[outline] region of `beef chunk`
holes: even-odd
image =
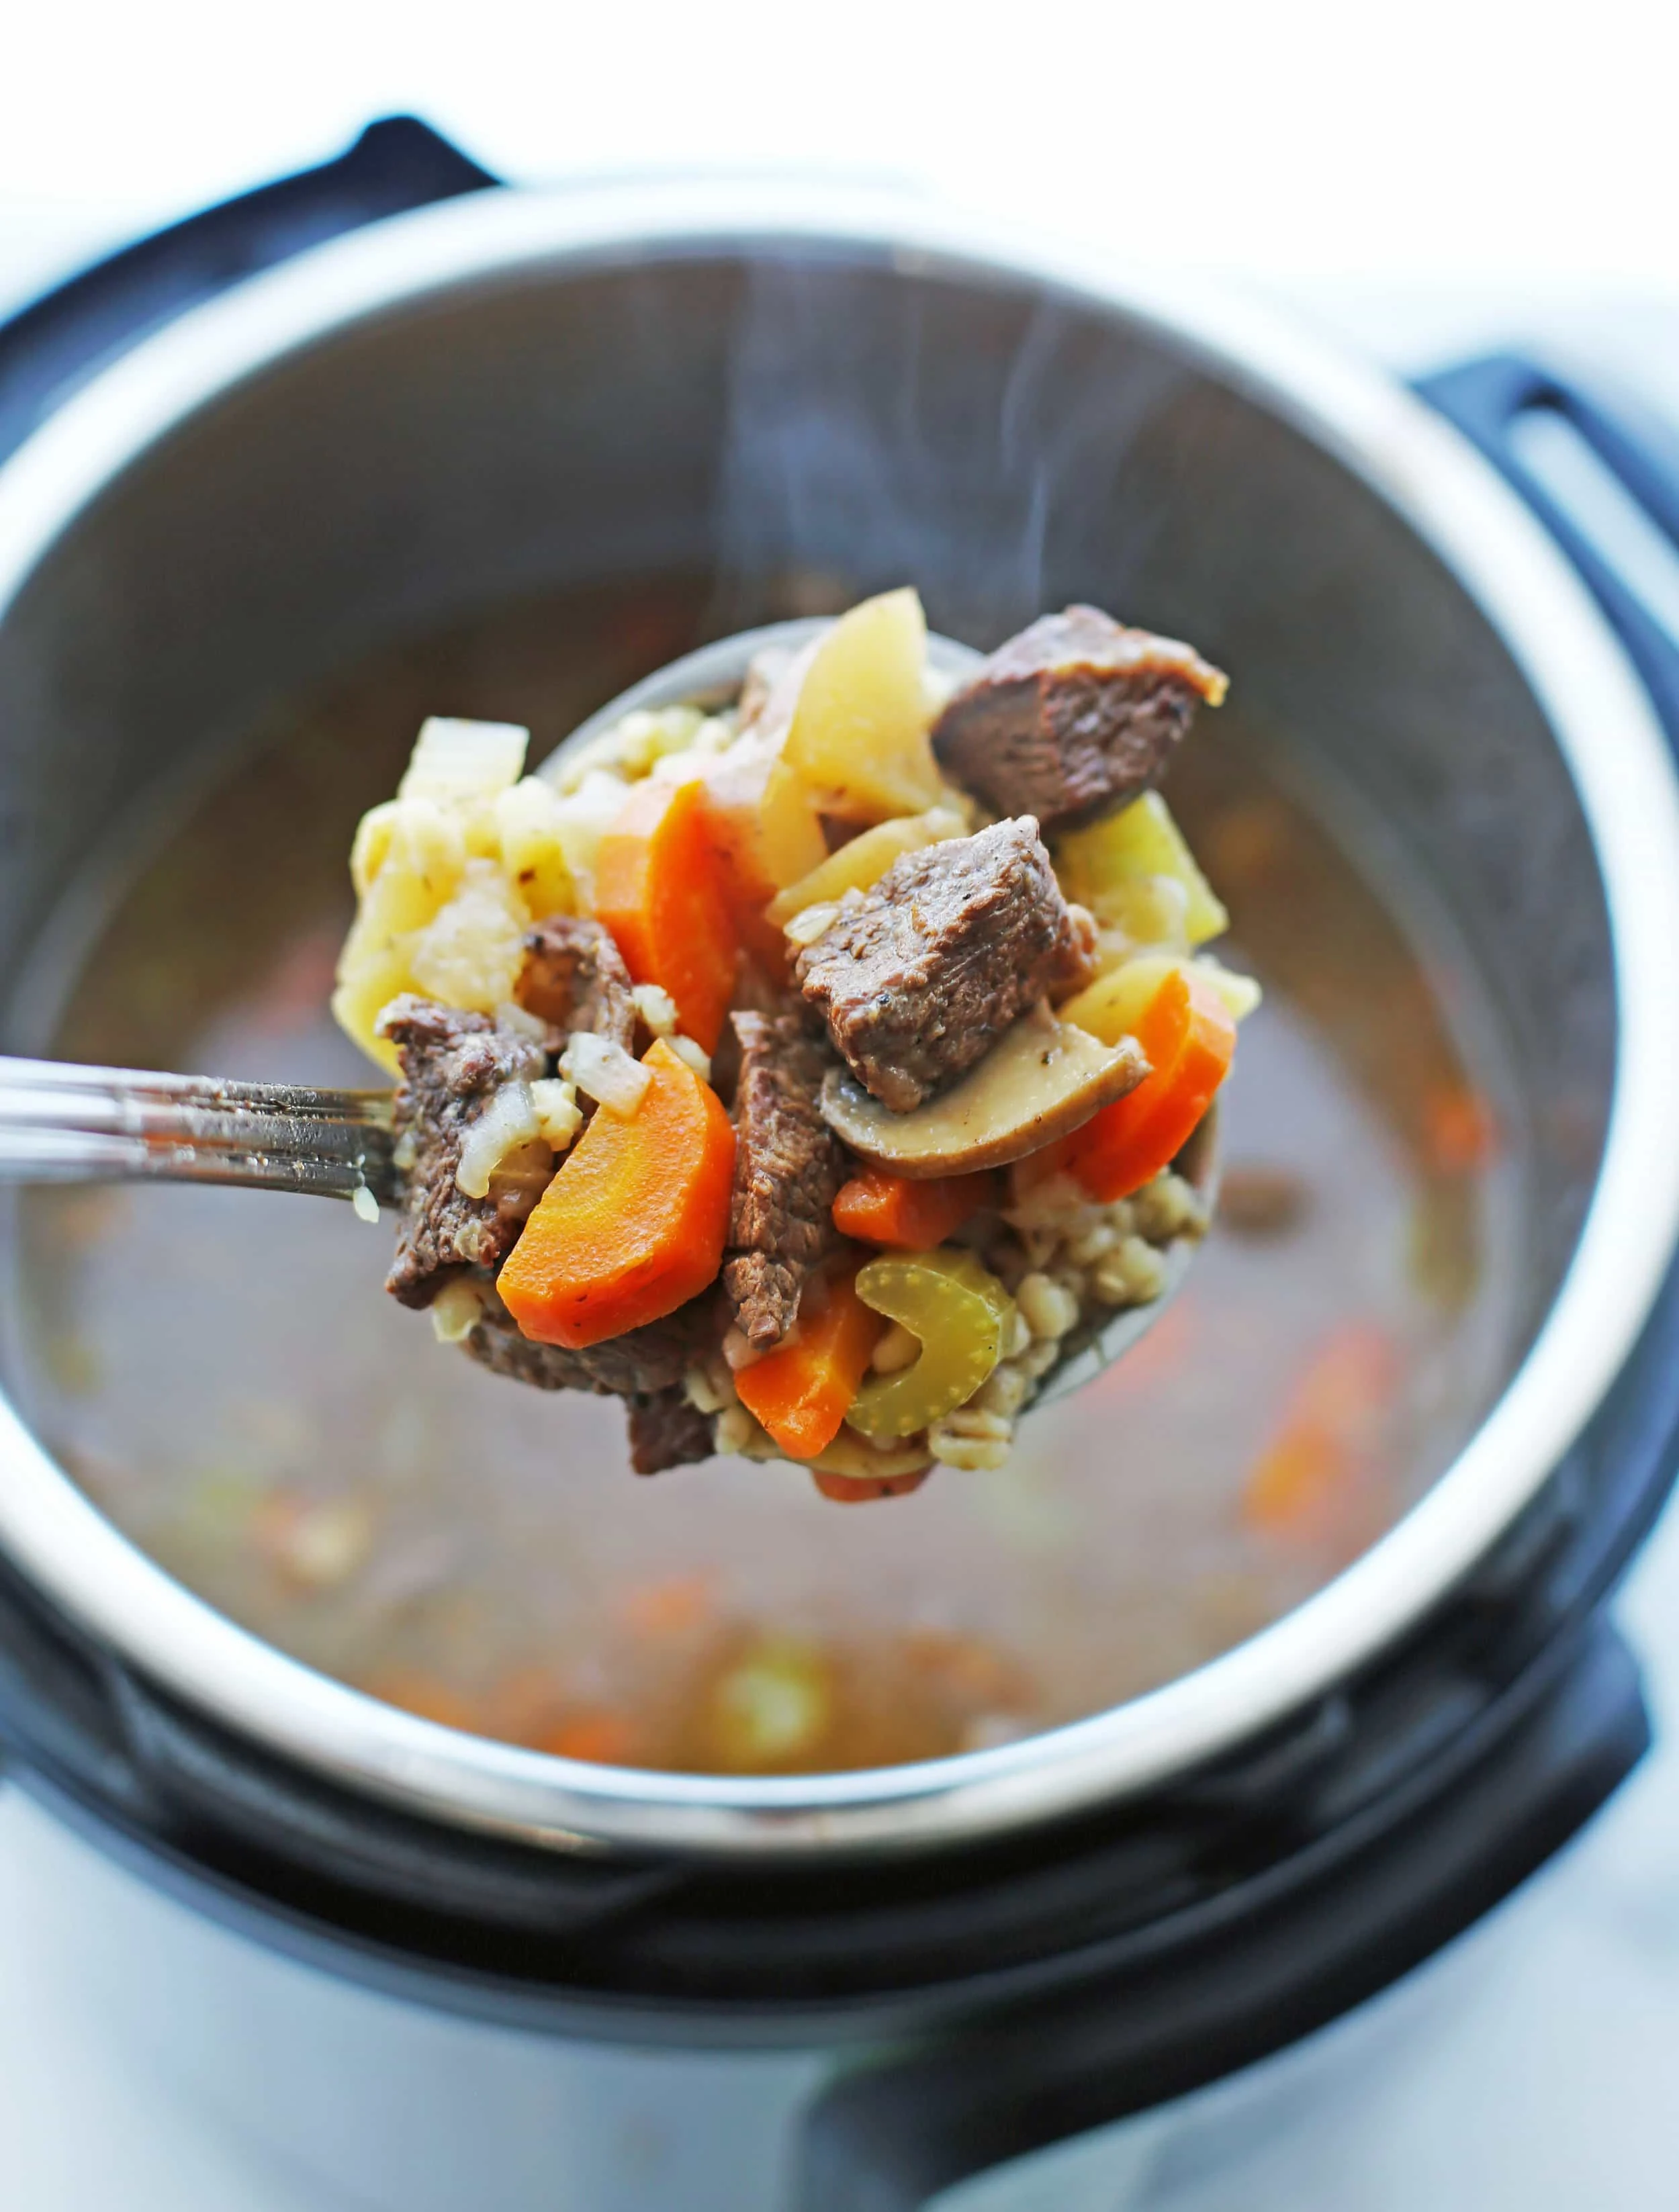
[[[1125,805],[1159,781],[1199,702],[1220,702],[1227,680],[1186,645],[1123,626],[1093,607],[1076,605],[1040,619],[1001,647],[947,703],[934,726],[932,741],[939,758],[957,781],[1001,813],[1035,813],[1047,832],[1066,829]]]
[[[494,1373],[547,1390],[573,1389],[633,1399],[679,1387],[687,1368],[712,1350],[719,1334],[715,1304],[709,1296],[695,1299],[672,1314],[599,1344],[580,1349],[543,1344],[524,1336],[494,1291],[488,1292],[484,1315],[464,1341],[469,1354]]]
[[[707,1460],[715,1455],[710,1421],[689,1401],[680,1383],[632,1400],[629,1413],[629,1441],[631,1466],[637,1474],[652,1474],[678,1465]]]
[[[741,1053],[735,1108],[737,1149],[724,1285],[739,1326],[753,1346],[766,1350],[780,1340],[796,1318],[803,1285],[813,1267],[840,1242],[831,1218],[831,1205],[848,1172],[845,1152],[820,1116],[816,1101],[830,1057],[796,1000],[777,1015],[744,1012],[733,1015],[733,1029]]]
[[[511,1249],[537,1193],[532,1190],[473,1199],[460,1191],[454,1180],[465,1133],[503,1084],[541,1076],[547,1062],[539,1045],[483,1017],[405,994],[385,1010],[380,1030],[397,1045],[403,1074],[395,1101],[394,1124],[400,1152],[412,1155],[407,1171],[407,1200],[386,1289],[411,1307],[427,1307],[447,1281],[470,1268],[494,1269]]]
[[[1028,816],[907,854],[798,957],[796,973],[806,1000],[824,1015],[832,1041],[863,1085],[893,1111],[910,1110],[981,1059],[1001,1034],[1037,1000],[1065,996],[1090,979],[1095,933],[1087,916],[1065,902],[1033,818]]]
[[[633,1049],[636,1020],[630,975],[612,937],[599,923],[583,918],[553,916],[538,924],[526,936],[526,962],[515,990],[518,1004],[559,1032],[556,1049],[568,1035],[587,1030],[621,1046],[626,1052]]]
[[[496,1374],[546,1390],[573,1389],[624,1398],[628,1402],[630,1455],[635,1472],[646,1474],[714,1455],[709,1420],[686,1401],[683,1379],[687,1368],[715,1347],[720,1322],[715,1301],[708,1296],[692,1301],[674,1314],[599,1345],[578,1350],[538,1343],[522,1334],[496,1294],[486,1286],[485,1310],[464,1342],[469,1354]]]

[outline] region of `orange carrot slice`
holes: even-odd
[[[1070,1139],[1066,1165],[1092,1197],[1104,1203],[1124,1199],[1168,1165],[1192,1134],[1230,1069],[1235,1046],[1236,1024],[1220,998],[1204,981],[1179,969],[1167,973],[1138,1021],[1136,1035],[1153,1072],[1130,1092],[1106,1107]]]
[[[636,982],[661,985],[675,1003],[683,1030],[709,1053],[715,1045],[734,983],[739,946],[708,827],[703,794],[697,781],[670,784],[650,779],[635,787],[599,848],[593,904],[595,915],[612,933]]]
[[[923,1468],[892,1476],[861,1478],[849,1477],[822,1469],[812,1469],[812,1480],[820,1494],[831,1502],[851,1505],[906,1495],[920,1488],[928,1480],[931,1468]]]
[[[1241,1511],[1250,1526],[1269,1536],[1310,1546],[1341,1542],[1360,1534],[1364,1522],[1386,1516],[1382,1482],[1383,1437],[1402,1369],[1391,1332],[1375,1321],[1353,1320],[1336,1324],[1317,1345],[1298,1378],[1280,1425],[1253,1463],[1244,1487]]]
[[[812,1459],[834,1440],[855,1396],[885,1323],[858,1297],[851,1275],[831,1281],[826,1304],[819,1312],[802,1313],[797,1339],[736,1372],[734,1382],[742,1401],[789,1458]]]
[[[844,1183],[833,1203],[832,1218],[843,1234],[880,1247],[916,1251],[932,1249],[950,1237],[981,1206],[996,1202],[997,1178],[993,1171],[913,1182],[872,1167]]]
[[[624,1119],[602,1107],[577,1139],[526,1222],[497,1279],[497,1289],[523,1334],[535,1340],[579,1348],[599,1343],[670,1313],[713,1281],[720,1268],[727,1226],[734,1150],[734,1132],[715,1093],[661,1040],[644,1057],[653,1079],[635,1115]]]
[[[638,1745],[637,1731],[631,1718],[610,1710],[589,1708],[567,1715],[532,1737],[531,1747],[563,1757],[587,1762],[623,1765],[635,1763]]]
[[[1424,1144],[1430,1164],[1444,1175],[1467,1175],[1490,1166],[1500,1151],[1500,1130],[1491,1103],[1482,1094],[1466,1084],[1448,1082],[1430,1086],[1423,1100]]]
[[[388,1668],[368,1677],[361,1686],[369,1695],[422,1718],[466,1733],[487,1733],[483,1713],[471,1699],[446,1681],[423,1670],[406,1667]]]

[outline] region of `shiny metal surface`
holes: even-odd
[[[279,1656],[189,1597],[102,1522],[11,1411],[0,1411],[0,1534],[26,1571],[140,1670],[266,1746],[419,1814],[565,1846],[767,1853],[924,1847],[1142,1789],[1273,1723],[1382,1647],[1470,1568],[1536,1493],[1622,1364],[1673,1250],[1679,1192],[1670,1106],[1679,1071],[1679,803],[1665,747],[1629,669],[1571,572],[1510,495],[1419,404],[1241,303],[873,196],[724,186],[463,202],[319,250],[165,331],[81,392],[0,474],[0,787],[12,834],[0,884],[0,957],[13,973],[93,838],[281,688],[417,623],[508,592],[665,563],[712,569],[720,629],[752,620],[767,574],[816,572],[859,589],[915,576],[940,629],[986,644],[1044,604],[1088,596],[1202,644],[1235,673],[1247,707],[1360,795],[1432,886],[1493,995],[1521,1139],[1526,1318],[1503,1395],[1429,1494],[1384,1540],[1308,1604],[1221,1659],[1128,1705],[1020,1743],[932,1765],[799,1780],[737,1781],[586,1767],[456,1735],[369,1701]]]
[[[353,1200],[361,1190],[388,1206],[398,1202],[402,1185],[392,1159],[389,1091],[340,1091],[0,1057],[0,1184],[138,1180],[216,1183]]]

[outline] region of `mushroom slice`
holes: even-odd
[[[1077,1129],[1109,1103],[1131,1091],[1150,1070],[1148,1062],[1134,1037],[1107,1047],[1086,1031],[1057,1020],[1042,1004],[1012,1026],[978,1064],[950,1088],[909,1112],[895,1113],[874,1098],[845,1071],[835,1068],[825,1077],[819,1102],[821,1114],[844,1144],[866,1161],[906,1179],[933,1178],[1007,1164]]]

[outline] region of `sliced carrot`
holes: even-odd
[[[1020,1206],[1046,1183],[1067,1173],[1074,1139],[1069,1136],[1055,1139],[1003,1170],[1007,1182],[1007,1204]]]
[[[997,1178],[992,1171],[914,1182],[870,1166],[845,1183],[834,1200],[831,1215],[841,1233],[864,1242],[896,1249],[928,1251],[947,1239],[980,1207],[996,1202]]]
[[[509,1742],[532,1742],[569,1705],[564,1680],[551,1668],[532,1661],[516,1664],[498,1678],[485,1701],[485,1732]]]
[[[633,1635],[650,1640],[684,1635],[703,1626],[716,1609],[715,1577],[707,1571],[673,1574],[633,1584],[625,1591],[617,1610]]]
[[[612,933],[636,982],[661,985],[676,1004],[682,1030],[709,1053],[715,1048],[733,987],[739,946],[709,836],[703,792],[696,781],[671,784],[651,779],[635,787],[599,848],[594,890],[594,915]]]
[[[1268,1444],[1255,1462],[1243,1489],[1243,1515],[1254,1527],[1282,1535],[1321,1522],[1336,1494],[1352,1478],[1354,1459],[1342,1439],[1317,1424],[1291,1420]]]
[[[417,1668],[396,1666],[370,1675],[362,1685],[367,1694],[417,1717],[466,1733],[484,1733],[484,1717],[471,1699],[441,1678]]]
[[[634,1763],[639,1740],[634,1723],[624,1716],[605,1708],[585,1708],[565,1716],[532,1735],[530,1747],[556,1755],[593,1763],[623,1765]]]
[[[653,1079],[635,1115],[625,1119],[602,1107],[572,1147],[525,1225],[497,1279],[497,1289],[523,1334],[535,1340],[578,1348],[599,1343],[672,1312],[712,1282],[720,1269],[728,1219],[734,1150],[733,1128],[716,1094],[661,1040],[642,1060]]]
[[[824,1308],[801,1316],[796,1339],[735,1373],[735,1387],[743,1403],[789,1458],[812,1459],[835,1439],[855,1397],[885,1323],[858,1297],[851,1275],[833,1280]]]
[[[1486,1097],[1466,1083],[1445,1082],[1430,1087],[1423,1101],[1425,1145],[1431,1164],[1445,1175],[1469,1174],[1488,1167],[1498,1155],[1501,1140],[1497,1120]]]
[[[1168,972],[1139,1019],[1136,1035],[1153,1071],[1130,1092],[1106,1107],[1071,1139],[1066,1164],[1074,1176],[1099,1202],[1112,1202],[1133,1194],[1169,1164],[1193,1133],[1230,1068],[1235,1048],[1236,1024],[1222,1000],[1205,981],[1180,969]]]
[[[923,1468],[892,1476],[854,1478],[818,1468],[812,1470],[813,1482],[822,1496],[832,1502],[851,1504],[907,1495],[920,1488],[928,1480],[931,1468]]]
[[[1400,1358],[1390,1332],[1375,1322],[1351,1321],[1338,1324],[1317,1344],[1299,1376],[1278,1428],[1250,1468],[1243,1492],[1242,1513],[1250,1526],[1271,1536],[1317,1543],[1354,1533],[1378,1501],[1371,1490],[1381,1467],[1383,1434],[1400,1377]]]

